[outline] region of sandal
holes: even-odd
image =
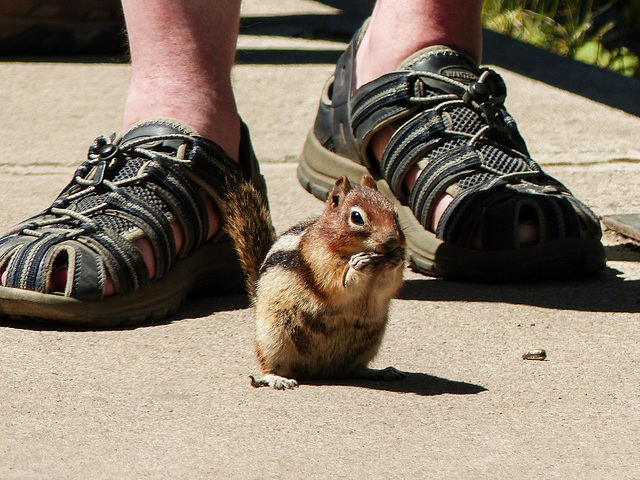
[[[529,157],[525,143],[504,106],[506,87],[501,77],[493,70],[479,67],[466,55],[444,46],[429,47],[408,58],[398,70],[364,85],[351,96],[355,53],[361,36],[359,31],[338,62],[334,75],[326,84],[315,123],[306,140],[298,169],[298,178],[303,187],[320,199],[325,200],[336,178],[343,175],[354,181],[368,172],[374,176],[379,187],[398,208],[401,226],[405,232],[411,266],[423,274],[475,281],[501,281],[593,273],[604,267],[604,257],[599,220],[589,208],[572,196],[568,189],[547,174]],[[374,134],[390,124],[395,131],[379,162],[371,152],[369,143]],[[537,225],[539,238],[534,245],[521,247],[517,230],[522,222]],[[439,221],[435,232],[429,231],[436,204],[446,193],[453,198]],[[410,192],[404,184],[405,176],[415,165],[422,171]]]
[[[0,313],[18,318],[27,317],[95,327],[137,324],[158,321],[178,310],[190,291],[202,290],[212,294],[228,294],[243,291],[244,277],[232,243],[221,227],[211,238],[207,200],[213,200],[223,224],[225,216],[224,199],[228,177],[250,179],[266,200],[266,187],[251,146],[248,130],[243,124],[239,163],[229,158],[218,145],[200,136],[191,128],[172,119],[153,119],[135,125],[122,136],[99,137],[90,148],[87,161],[78,168],[73,179],[48,209],[19,225],[0,239]],[[153,279],[140,251],[132,242],[145,236],[152,247],[155,263]],[[182,233],[181,248],[177,247],[172,222],[180,226]],[[53,279],[61,270],[68,272],[57,292]],[[112,285],[113,295],[107,295],[107,283]]]

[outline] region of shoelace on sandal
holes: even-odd
[[[82,228],[71,230],[64,235],[70,239],[93,230],[95,223],[88,215],[96,213],[109,207],[109,203],[104,202],[80,213],[65,207],[80,199],[96,192],[98,187],[114,192],[123,187],[146,179],[151,175],[144,170],[136,175],[112,182],[105,178],[105,174],[122,166],[127,160],[128,156],[144,157],[150,160],[161,160],[176,164],[189,165],[191,161],[146,148],[140,146],[165,141],[178,140],[192,144],[196,142],[191,136],[179,134],[166,135],[144,137],[119,145],[121,138],[100,136],[95,140],[88,153],[88,161],[84,162],[75,172],[73,182],[83,188],[69,196],[57,199],[45,213],[51,213],[55,218],[45,219],[36,219],[23,226],[19,233],[26,235],[39,236],[43,233],[37,231],[36,228],[64,224],[70,221],[75,220],[84,224]],[[146,168],[158,168],[149,163]]]
[[[458,214],[455,207],[471,195],[487,195],[500,186],[508,186],[521,192],[561,194],[569,192],[565,187],[544,173],[538,164],[528,156],[527,148],[518,131],[515,121],[505,109],[506,87],[499,74],[488,68],[480,68],[476,74],[455,71],[451,76],[425,71],[401,70],[382,77],[367,89],[355,92],[352,102],[351,120],[358,143],[365,146],[373,133],[382,125],[395,124],[396,128],[379,163],[369,157],[370,168],[379,168],[380,175],[387,180],[394,194],[410,207],[422,225],[430,225],[433,207],[444,192],[454,187],[456,193],[448,211]],[[422,170],[411,192],[404,191],[405,176],[415,164]],[[445,238],[444,228],[448,223],[440,221],[436,234],[439,238]],[[464,225],[457,221],[448,224]]]
[[[381,163],[382,175],[390,180],[390,185],[396,194],[402,195],[402,183],[410,165],[416,163],[416,157],[431,150],[432,145],[422,143],[420,137],[429,136],[440,139],[446,134],[448,141],[460,145],[464,144],[477,149],[482,143],[486,143],[492,133],[499,130],[500,144],[491,141],[492,146],[519,160],[521,164],[506,172],[493,166],[488,162],[483,162],[476,167],[499,177],[504,181],[515,182],[540,175],[541,171],[537,163],[527,156],[525,144],[513,138],[516,123],[504,108],[506,89],[501,77],[491,69],[483,68],[477,81],[467,84],[433,72],[409,72],[398,78],[391,77],[385,86],[364,101],[356,104],[352,113],[353,124],[357,134],[358,127],[366,125],[366,119],[379,109],[396,107],[406,118],[413,109],[418,111],[395,132],[389,143]],[[442,117],[448,110],[472,118],[476,116],[475,120],[451,120],[451,124],[464,123],[463,128],[435,131],[436,126],[432,121],[436,114]],[[457,91],[454,93],[438,93],[425,85],[430,81],[440,82]],[[485,120],[482,125],[479,118]]]
[[[182,134],[168,134],[136,138],[122,142],[122,137],[98,137],[89,150],[88,159],[77,169],[73,180],[51,207],[24,223],[19,229],[3,239],[0,244],[13,238],[35,237],[34,242],[24,246],[11,262],[5,285],[23,289],[41,291],[46,289],[40,274],[41,264],[51,254],[51,249],[62,242],[75,241],[96,253],[109,267],[109,275],[119,286],[118,291],[131,291],[149,282],[148,273],[139,251],[121,235],[131,228],[140,227],[153,244],[157,264],[156,278],[160,277],[173,263],[176,257],[176,249],[171,224],[163,207],[173,210],[180,206],[180,214],[186,216],[194,231],[188,246],[186,241],[180,253],[186,252],[205,238],[206,207],[203,202],[195,200],[197,193],[172,165],[190,166],[193,160],[184,157],[188,147],[191,156],[199,144],[200,139]],[[144,189],[149,185],[151,189],[148,194],[157,204],[149,205],[126,187]],[[166,141],[180,143],[173,156],[159,151],[158,145]],[[134,160],[143,164],[131,166],[138,172],[120,172],[127,167],[127,163]],[[147,185],[137,186],[151,177],[155,177]],[[78,208],[85,199],[88,205]]]

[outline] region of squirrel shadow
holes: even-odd
[[[348,378],[340,379],[333,379],[311,380],[301,382],[302,385],[323,386],[349,386],[407,394],[414,394],[422,396],[433,396],[446,394],[461,395],[468,395],[477,394],[488,390],[483,386],[465,382],[457,381],[417,372],[402,372],[406,374],[406,378],[395,381],[379,381]]]

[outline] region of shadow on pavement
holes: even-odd
[[[640,262],[640,245],[632,241],[628,241],[625,243],[617,245],[605,246],[606,258],[610,261],[625,261]]]
[[[474,302],[480,304],[502,303],[534,306],[551,309],[596,312],[640,313],[640,280],[627,281],[619,276],[620,272],[608,266],[600,275],[587,278],[504,284],[483,284],[451,281],[427,277],[408,280],[398,296],[399,300],[450,302]],[[250,308],[251,304],[249,298],[242,294],[214,297],[192,293],[178,313],[159,322],[120,327],[97,327],[68,325],[28,319],[14,319],[0,315],[0,327],[31,330],[54,331],[128,330],[167,324],[187,319],[207,317],[218,312],[226,312]],[[423,374],[409,374],[409,380],[402,383],[422,390],[444,385],[451,387],[453,383],[434,382],[434,377]],[[384,382],[361,382],[357,385],[377,385],[390,386]],[[628,252],[620,251],[621,259],[629,261]],[[396,391],[396,387],[384,388]]]
[[[511,71],[623,111],[636,116],[640,116],[640,80],[624,76],[611,71],[574,60],[490,31],[484,30],[484,63],[499,66]],[[575,112],[577,116],[583,112]]]
[[[240,35],[273,36],[339,42],[345,43],[345,47],[330,49],[249,49],[239,48],[237,54],[237,62],[241,64],[335,64],[353,35],[370,14],[374,3],[369,1],[339,0],[320,2],[326,5],[337,9],[339,13],[319,14],[300,14],[273,16],[259,16],[243,17],[241,21]]]
[[[21,319],[0,315],[0,328],[12,328],[26,330],[71,332],[131,330],[170,324],[175,322],[192,318],[203,318],[219,312],[224,312],[249,308],[251,304],[247,295],[241,294],[214,297],[195,293],[189,295],[185,304],[177,313],[159,321],[127,326],[101,327],[66,324],[43,320],[38,320],[27,318]]]
[[[308,381],[302,382],[305,385],[328,386],[351,386],[383,391],[402,393],[410,393],[423,396],[431,396],[448,394],[463,395],[477,394],[488,390],[484,387],[470,383],[451,380],[444,378],[421,373],[405,372],[407,376],[405,379],[397,381],[369,381],[353,379],[329,380]]]
[[[559,310],[571,310],[591,312],[613,312],[636,313],[640,312],[640,281],[636,280],[626,281],[619,276],[620,272],[608,266],[600,275],[588,278],[505,284],[480,284],[450,281],[438,279],[416,279],[407,281],[398,298],[405,300],[452,302],[503,303],[534,306]]]

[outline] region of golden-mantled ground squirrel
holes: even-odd
[[[257,231],[254,219],[242,220],[243,225],[238,226],[235,217],[247,217],[247,203],[237,198],[230,199],[231,209],[227,214],[227,231],[234,240],[248,278],[248,290],[252,294],[256,310],[257,323],[255,346],[262,377],[251,377],[253,386],[269,386],[278,390],[298,387],[297,380],[350,377],[387,380],[403,379],[404,374],[392,367],[381,370],[370,369],[367,365],[377,353],[386,328],[390,301],[403,285],[404,237],[399,227],[394,206],[378,191],[373,179],[367,174],[359,185],[351,185],[345,176],[338,179],[327,201],[326,209],[321,216],[296,225],[281,235],[265,255],[265,239],[272,235],[268,229]],[[263,198],[262,213],[268,215],[268,208]],[[271,224],[269,217],[262,225]],[[231,195],[239,189],[231,188]]]

